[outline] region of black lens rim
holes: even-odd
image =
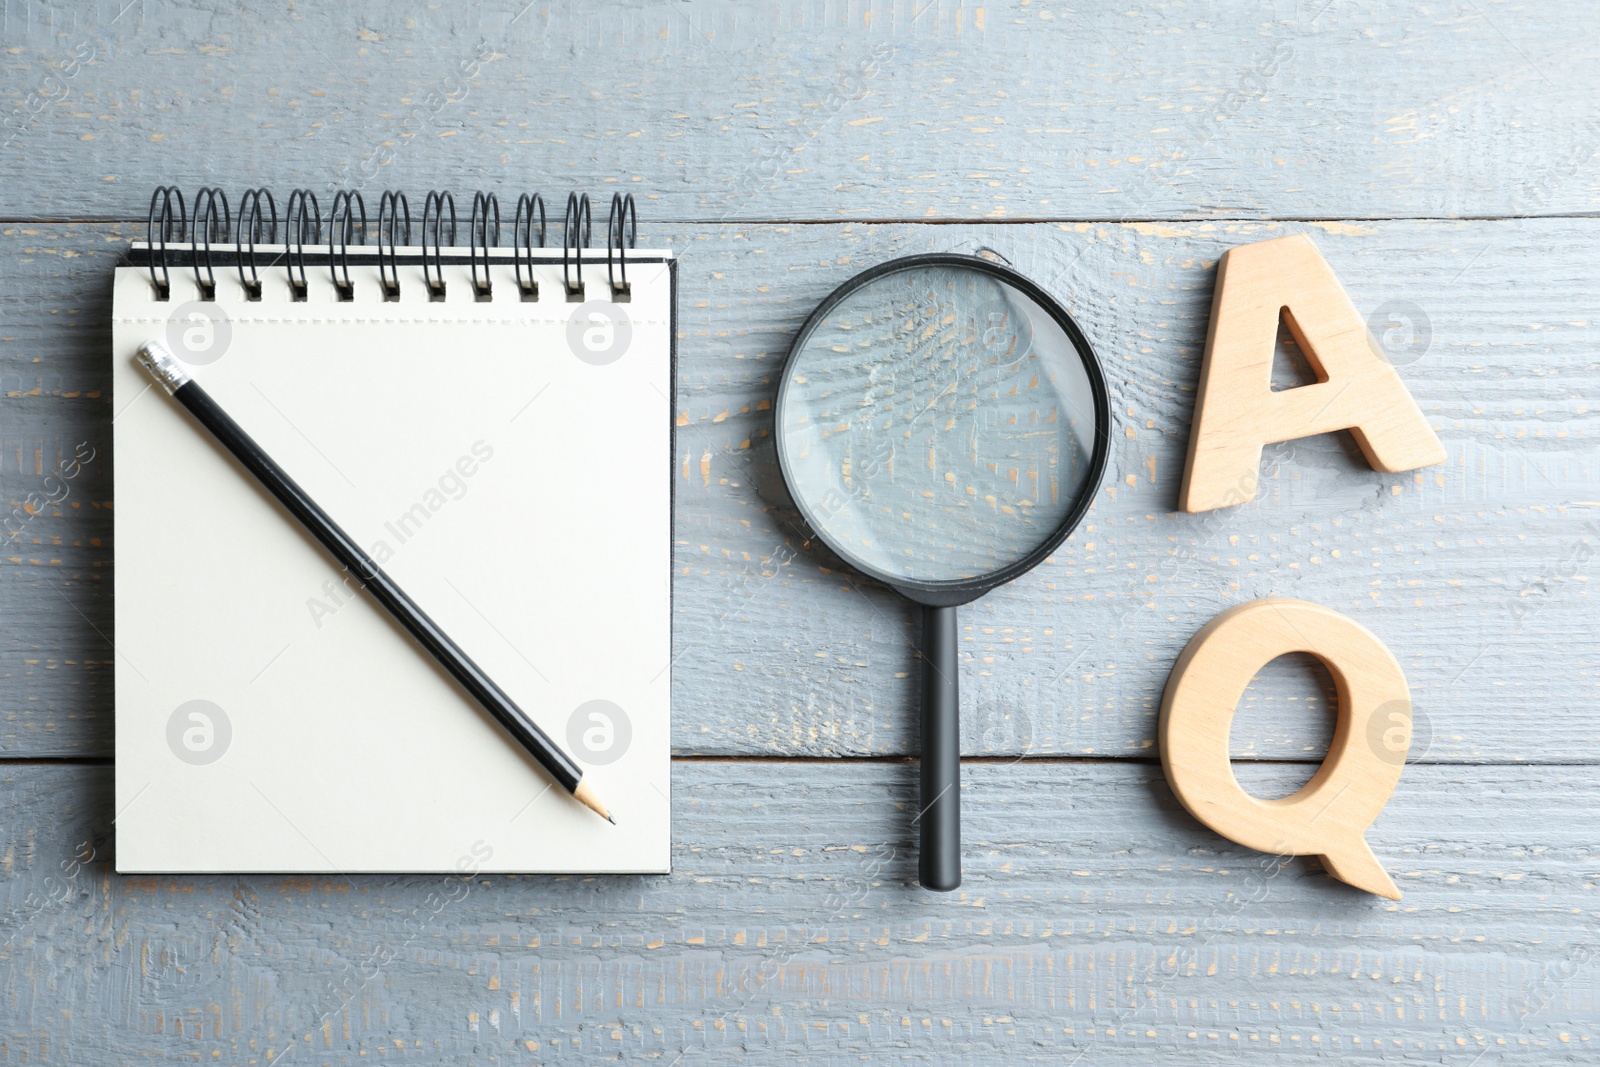
[[[1101,364],[1089,341],[1070,314],[1046,291],[1018,272],[982,257],[956,253],[930,253],[892,259],[858,274],[834,290],[805,321],[791,345],[785,360],[774,407],[774,428],[779,464],[786,488],[810,531],[844,562],[916,602],[932,606],[954,606],[967,603],[1035,568],[1057,549],[1075,529],[1099,493],[1109,459],[1112,424],[1109,394]],[[856,291],[888,275],[934,266],[945,266],[978,271],[1012,286],[1043,308],[1062,329],[1075,348],[1089,380],[1096,419],[1095,439],[1084,490],[1054,531],[1026,556],[1000,569],[976,577],[944,582],[919,581],[892,575],[871,566],[837,545],[796,488],[797,481],[782,430],[798,356],[815,330],[834,308]]]

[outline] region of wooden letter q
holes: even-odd
[[[1171,672],[1162,705],[1160,739],[1163,766],[1171,788],[1191,815],[1216,832],[1250,848],[1282,855],[1318,855],[1331,876],[1379,895],[1399,900],[1401,893],[1369,848],[1363,834],[1386,804],[1398,782],[1410,739],[1411,708],[1408,687],[1399,663],[1379,639],[1355,621],[1324,606],[1293,599],[1268,598],[1236,606],[1218,615],[1190,640]],[[1307,652],[1321,659],[1335,681],[1339,701],[1338,724],[1325,761],[1309,783],[1289,797],[1266,800],[1247,795],[1233,774],[1229,752],[1229,731],[1235,709],[1249,682],[1271,660],[1291,652]]]

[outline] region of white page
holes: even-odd
[[[540,300],[521,301],[509,260],[493,265],[493,300],[475,301],[466,265],[445,265],[447,300],[429,301],[420,265],[400,265],[401,300],[382,302],[376,266],[351,266],[355,300],[338,302],[323,256],[307,251],[308,300],[291,303],[284,267],[263,268],[263,300],[248,303],[234,269],[217,270],[216,302],[202,305],[191,269],[171,270],[172,299],[158,303],[145,268],[116,270],[114,320],[117,869],[143,872],[358,871],[665,872],[669,867],[672,293],[668,253],[630,252],[631,301],[612,305],[604,261],[583,266],[588,305],[566,301],[557,251],[540,262]],[[139,344],[162,338],[191,374],[513,699],[575,760],[618,820],[614,827],[572,799],[365,593],[338,587],[345,575],[316,542],[133,360]],[[575,748],[568,727],[581,706],[598,699],[623,710],[627,725],[586,717]]]

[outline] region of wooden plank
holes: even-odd
[[[1593,211],[1600,188],[1600,128],[1589,105],[1600,83],[1594,18],[1583,0],[1527,6],[1508,0],[1428,7],[1301,0],[1271,5],[993,5],[957,0],[776,3],[443,5],[422,18],[373,1],[292,8],[256,0],[189,6],[100,0],[92,4],[13,4],[4,10],[0,218],[143,218],[152,186],[165,182],[311,186],[327,202],[337,187],[361,187],[374,205],[381,187],[522,190],[633,191],[649,199],[644,214],[656,220],[1269,217],[1286,218],[1538,215]]]
[[[109,371],[110,271],[123,241],[120,233],[74,229],[17,227],[0,237],[0,255],[9,261],[0,274],[23,288],[0,293],[0,382],[7,416],[0,430],[0,526],[7,542],[0,560],[0,601],[9,617],[0,628],[0,749],[6,755],[111,755],[113,698],[112,549]],[[87,443],[95,457],[70,481],[58,477],[78,446]]]
[[[1387,642],[1406,670],[1423,727],[1412,754],[1420,759],[1582,761],[1599,758],[1592,721],[1597,656],[1588,583],[1600,500],[1595,328],[1600,302],[1591,281],[1596,220],[1286,224],[664,227],[647,221],[640,239],[682,252],[675,629],[675,745],[682,754],[893,755],[913,751],[914,661],[910,612],[891,594],[850,579],[804,543],[770,451],[770,400],[790,336],[820,299],[862,267],[908,252],[996,247],[1080,315],[1107,368],[1118,419],[1114,477],[1082,528],[1049,565],[963,611],[965,746],[969,753],[1151,755],[1165,674],[1190,635],[1225,606],[1255,597],[1287,594],[1351,614]],[[1205,516],[1174,512],[1217,256],[1228,246],[1303,229],[1314,235],[1364,315],[1407,314],[1427,322],[1428,344],[1408,349],[1403,328],[1388,330],[1400,371],[1451,456],[1445,467],[1396,476],[1371,472],[1351,443],[1332,436],[1270,447],[1259,500]],[[64,508],[45,508],[5,562],[0,655],[0,744],[9,756],[110,755],[110,457],[87,465]],[[7,394],[0,491],[9,512],[80,439],[100,447],[109,435],[106,365],[109,270],[117,248],[143,226],[6,226],[0,234],[0,376]],[[1281,664],[1259,679],[1235,729],[1235,751],[1261,758],[1304,758],[1327,744],[1326,696],[1303,665]],[[175,488],[174,514],[206,505]]]
[[[246,1064],[340,1064],[401,1058],[497,1063],[599,1056],[722,1063],[768,1061],[780,1049],[807,1057],[969,1063],[1032,1062],[1144,1063],[1182,1053],[1214,1058],[1261,1048],[1282,1062],[1371,1062],[1524,1053],[1543,1063],[1593,1060],[1600,989],[1592,941],[1597,915],[1591,831],[1571,814],[1600,806],[1600,786],[1587,768],[1412,767],[1370,837],[1406,895],[1392,903],[1331,881],[1312,860],[1286,864],[1231,845],[1191,821],[1148,763],[1040,762],[970,767],[965,788],[966,885],[950,896],[917,890],[910,824],[915,769],[905,764],[694,762],[675,767],[675,871],[670,877],[119,877],[110,872],[111,772],[103,767],[7,767],[0,781],[0,1055],[19,1062],[135,1062],[158,1058]],[[1245,768],[1251,786],[1284,785],[1293,766]],[[86,865],[71,862],[84,841],[95,851]],[[465,856],[494,843],[462,841]]]

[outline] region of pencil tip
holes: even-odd
[[[586,781],[580,781],[573,793],[574,798],[578,800],[603,818],[615,825],[615,821],[611,816],[606,806],[602,803]]]

